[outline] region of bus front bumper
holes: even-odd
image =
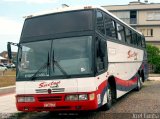
[[[24,96],[33,96],[35,100],[34,102],[19,102],[17,101],[17,97],[22,96],[22,95],[17,95],[16,97],[16,106],[18,111],[29,112],[38,111],[75,111],[92,110],[96,110],[98,108],[96,96],[94,100],[87,100],[69,101],[65,101],[65,96],[66,94],[45,94],[41,95],[23,95]],[[55,101],[52,101],[53,100]]]

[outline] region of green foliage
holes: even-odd
[[[147,43],[147,47],[148,59],[148,63],[154,67],[155,67],[154,71],[156,72],[154,73],[160,73],[160,49],[152,45],[148,44]]]

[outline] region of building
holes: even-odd
[[[144,2],[140,2],[140,0],[132,2],[131,2],[127,5],[117,5],[101,6],[103,7],[118,17],[122,20],[130,25],[136,29],[143,33],[146,38],[147,43],[153,44],[154,45],[160,48],[160,3],[148,3],[148,1],[146,0]]]
[[[4,57],[4,58],[8,59],[8,55],[7,51],[4,51],[0,53],[0,56]]]
[[[9,61],[5,58],[0,56],[0,64],[7,63]]]
[[[4,51],[0,53],[0,56],[4,58],[4,59],[1,60],[1,63],[11,63],[11,62],[8,58],[8,52],[6,51]],[[12,52],[12,62],[15,62],[16,58],[17,52]]]

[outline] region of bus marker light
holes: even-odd
[[[96,94],[93,93],[89,94],[89,98],[90,100],[94,100],[95,99],[95,95]]]
[[[97,94],[97,103],[100,104],[101,103],[101,99],[100,96],[101,98],[100,94]]]

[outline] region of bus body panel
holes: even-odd
[[[16,93],[19,94],[48,94],[47,89],[51,89],[52,89],[52,93],[67,93],[88,92],[96,91],[96,85],[94,80],[96,79],[94,77],[90,77],[88,78],[81,78],[65,79],[60,79],[54,80],[56,79],[50,80],[44,80],[28,81],[20,81],[16,82]],[[22,89],[24,90],[22,93]],[[46,88],[46,91],[43,90],[45,90]]]
[[[116,82],[117,94],[117,98],[118,98],[125,94],[136,87],[137,86],[138,74],[137,76],[138,71],[142,69],[144,57],[144,52],[143,50],[132,47],[117,43],[111,41],[107,41],[108,59],[108,71],[109,75],[113,75],[115,78]]]
[[[56,80],[50,80],[30,81],[24,82],[22,81],[16,82],[16,87],[17,85],[16,92],[16,97],[23,96],[32,96],[35,98],[35,102],[33,103],[25,102],[27,103],[16,103],[17,109],[20,111],[38,111],[36,110],[43,111],[54,111],[59,110],[57,111],[64,110],[70,110],[74,111],[79,110],[94,110],[103,105],[106,103],[107,103],[106,96],[107,79],[105,75],[107,74],[105,73],[96,77],[84,78],[71,79],[67,80],[66,79]],[[94,100],[78,101],[66,101],[65,99],[66,95],[75,94],[89,94],[93,93],[96,95],[95,96]],[[51,108],[48,108],[44,107],[45,104],[51,104],[49,103],[54,104],[55,102],[56,106]],[[55,96],[60,96],[61,98],[62,99],[58,101],[54,101],[54,97],[57,97]],[[53,92],[50,94],[48,93],[48,89],[52,89]],[[48,98],[52,98],[53,97],[52,101],[47,100]],[[22,92],[21,93],[22,88],[26,91]],[[43,98],[43,102],[42,100],[41,102],[39,98]],[[28,110],[24,110],[26,106]],[[78,109],[78,106],[82,108]],[[64,88],[64,91],[61,90]],[[59,91],[57,90],[60,89]],[[22,84],[23,82],[23,86]]]

